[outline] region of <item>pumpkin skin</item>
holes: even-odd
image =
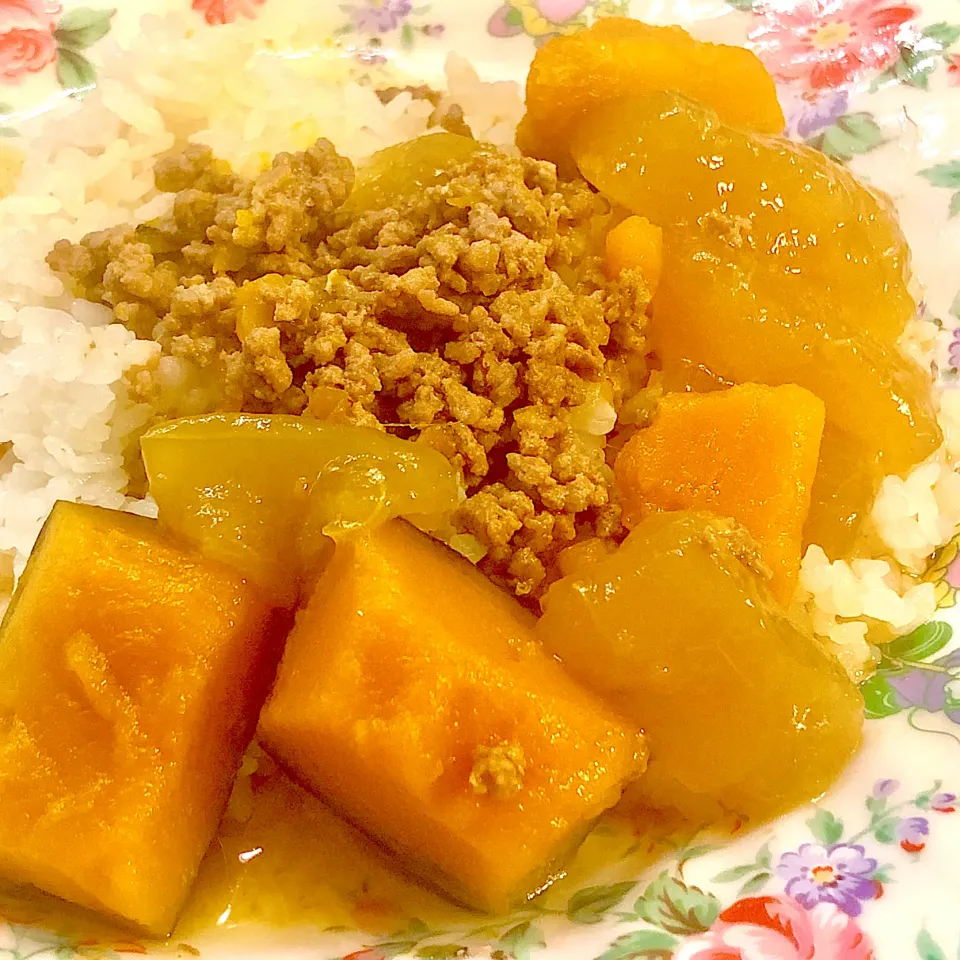
[[[0,873],[80,905],[122,919],[156,936],[169,933],[216,829],[278,658],[283,626],[260,594],[229,568],[205,560],[168,539],[154,520],[96,507],[58,502],[45,525],[0,631]]]
[[[540,887],[560,857],[578,843],[596,817],[619,800],[624,785],[644,770],[646,751],[642,736],[569,678],[533,639],[531,615],[452,551],[397,519],[360,538],[340,543],[289,637],[275,687],[261,717],[259,740],[305,784],[402,857],[405,866],[469,905],[496,911]],[[497,777],[496,762],[512,776]]]

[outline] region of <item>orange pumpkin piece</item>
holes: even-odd
[[[784,130],[784,117],[777,98],[774,82],[753,52],[740,47],[696,41],[682,28],[650,25],[626,18],[603,18],[588,30],[551,40],[539,49],[529,70],[526,91],[526,113],[517,130],[517,144],[524,153],[564,164],[569,158],[569,137],[590,108],[625,97],[660,90],[676,90],[713,108],[725,122],[758,132],[779,133]]]
[[[579,124],[570,145],[583,176],[607,197],[633,213],[650,217],[663,228],[664,266],[646,330],[669,385],[691,378],[700,386],[705,376],[736,383],[799,384],[824,399],[831,434],[845,437],[843,444],[824,444],[811,513],[811,529],[842,556],[857,540],[859,520],[869,513],[881,477],[904,473],[935,451],[942,441],[931,396],[931,374],[899,351],[897,340],[917,308],[908,289],[909,251],[890,201],[857,181],[849,171],[812,148],[777,137],[752,134],[722,123],[716,112],[669,91],[596,107]]]
[[[24,882],[77,904],[122,918],[156,935],[169,932],[216,829],[276,661],[276,635],[269,609],[237,573],[185,551],[162,535],[156,521],[111,510],[59,502],[47,522],[2,625],[0,655],[0,871],[11,880]]]
[[[644,730],[650,749],[649,771],[629,789],[636,799],[698,815],[713,805],[742,816],[763,819],[820,795],[835,779],[859,745],[863,718],[863,698],[835,657],[801,623],[788,616],[771,595],[755,564],[756,546],[738,524],[709,513],[680,511],[653,515],[638,524],[614,554],[550,585],[536,632],[548,650],[560,658],[569,673]]]
[[[668,394],[663,397],[652,424],[633,435],[620,452],[614,467],[625,523],[630,529],[651,513],[687,509],[708,510],[740,522],[758,542],[763,560],[773,570],[772,591],[784,603],[790,599],[800,562],[802,533],[809,507],[825,415],[824,403],[810,392],[793,384],[774,387],[750,383],[711,393]]]
[[[662,230],[644,217],[634,215],[627,218],[610,230],[605,239],[605,253],[607,274],[613,279],[626,269],[634,269],[640,272],[652,297],[656,290],[662,269]]]
[[[340,543],[289,639],[274,689],[261,717],[260,740],[308,786],[402,857],[407,865],[461,901],[498,911],[542,885],[559,859],[580,841],[595,818],[619,799],[623,786],[644,771],[646,751],[642,736],[567,677],[557,663],[545,655],[532,637],[533,618],[456,554],[401,521],[390,521],[367,535]]]

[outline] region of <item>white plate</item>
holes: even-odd
[[[473,938],[466,926],[440,930],[417,922],[381,940],[360,932],[222,926],[189,942],[207,958],[299,957],[374,960],[409,954],[421,957],[481,956],[521,960],[545,954],[556,960],[736,960],[944,960],[960,951],[960,816],[954,812],[960,787],[960,648],[951,637],[960,566],[956,543],[944,547],[931,572],[942,602],[939,620],[892,644],[878,675],[864,686],[870,715],[863,752],[823,801],[718,848],[697,846],[640,873],[629,856],[586,885],[491,924]],[[778,0],[607,2],[600,0],[441,0],[421,5],[409,0],[313,1],[312,18],[328,16],[330,38],[318,55],[340,54],[353,60],[356,74],[383,83],[400,71],[436,83],[449,50],[469,55],[484,79],[522,80],[536,44],[610,14],[625,13],[659,23],[683,23],[701,38],[753,45],[777,78],[791,133],[824,149],[894,196],[924,290],[927,315],[949,331],[956,325],[960,251],[960,131],[960,7],[949,0],[930,0],[922,7],[900,0]],[[129,0],[114,13],[32,0],[0,0],[0,79],[8,129],[64,97],[61,85],[95,83],[96,64],[112,43],[128,44],[137,33],[158,28],[141,14],[176,12],[190,31],[237,30],[281,4],[299,7],[300,0],[192,0]],[[142,950],[139,944],[78,945],[31,928],[0,922],[0,960],[56,960]],[[940,373],[948,383],[956,380],[960,349],[944,336]]]

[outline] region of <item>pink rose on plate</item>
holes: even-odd
[[[258,13],[258,9],[266,0],[192,0],[192,9],[203,14],[207,23],[212,25],[232,23],[241,15],[250,19],[255,19]]]
[[[917,16],[918,9],[905,0],[774,0],[757,8],[759,23],[749,36],[752,45],[771,73],[780,81],[803,81],[811,89],[818,90],[846,85],[885,68],[897,59],[906,24]]]
[[[61,11],[61,4],[45,0],[0,0],[0,80],[9,83],[19,83],[29,73],[38,72],[56,59],[57,46],[53,33],[56,23],[56,17]]]
[[[797,901],[787,897],[762,896],[740,900],[721,913],[718,919],[707,932],[688,938],[679,945],[672,956],[672,960],[874,960],[872,945],[856,922],[832,903],[823,902],[806,911]]]

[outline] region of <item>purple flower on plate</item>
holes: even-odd
[[[780,878],[786,881],[785,892],[810,910],[818,903],[831,902],[849,916],[859,916],[862,910],[861,901],[875,899],[881,892],[880,885],[870,877],[877,868],[877,860],[865,856],[863,846],[840,843],[826,847],[816,844],[802,844],[798,851],[783,853],[776,869]]]
[[[942,813],[952,813],[956,811],[957,795],[947,792],[941,792],[934,795],[930,801],[930,808],[935,811]]]
[[[956,369],[960,369],[960,328],[956,328],[954,332],[949,348],[949,361],[952,367]]]
[[[960,724],[960,703],[949,695],[948,685],[957,679],[956,671],[960,664],[960,648],[933,661],[931,666],[938,669],[914,669],[901,673],[887,675],[887,679],[895,694],[896,699],[902,709],[919,708],[932,713],[941,713],[954,723]]]
[[[846,112],[848,104],[848,93],[846,89],[831,89],[799,92],[796,86],[788,85],[777,88],[786,119],[786,131],[788,135],[801,139],[806,139],[831,125]]]
[[[909,817],[898,821],[896,828],[896,835],[902,849],[911,853],[917,853],[924,849],[929,831],[929,823],[925,817]]]
[[[898,781],[893,779],[881,779],[875,783],[872,793],[874,797],[881,798],[889,797],[898,790],[900,785]]]
[[[412,12],[413,0],[365,0],[359,3],[342,4],[340,8],[352,18],[355,29],[361,33],[386,33],[395,29]]]

